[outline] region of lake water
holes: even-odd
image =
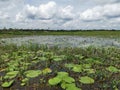
[[[103,47],[107,47],[111,46],[118,47],[120,48],[120,38],[104,38],[92,37],[88,37],[72,36],[53,36],[47,35],[49,36],[29,36],[23,37],[9,38],[1,39],[1,41],[3,41],[7,43],[7,44],[12,43],[19,45],[26,43],[32,42],[31,43],[46,44],[52,46],[56,45],[64,47],[69,47],[67,46],[74,47],[85,47],[92,46]]]

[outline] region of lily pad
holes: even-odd
[[[65,64],[65,67],[70,68],[74,67],[74,64],[70,63],[72,64]]]
[[[68,76],[69,74],[66,72],[58,72],[57,75],[57,77],[62,78],[64,78]]]
[[[42,73],[41,70],[29,70],[24,73],[26,76],[26,77],[31,78],[33,78],[37,77]]]
[[[4,79],[11,79],[16,77],[19,72],[20,71],[11,71],[13,72],[8,72],[4,77]]]
[[[80,65],[75,65],[72,70],[75,72],[82,72],[82,66]]]
[[[11,86],[13,84],[14,80],[12,80],[8,82],[7,81],[2,84],[2,87],[7,88]]]
[[[55,61],[62,61],[63,59],[59,56],[54,56],[53,59]]]
[[[90,84],[94,83],[94,79],[91,78],[87,76],[83,76],[85,77],[81,77],[79,81],[84,84]]]
[[[45,74],[51,73],[53,71],[49,68],[44,68],[46,69],[42,70],[42,73]]]
[[[75,79],[71,77],[67,76],[69,77],[65,77],[64,80],[65,82],[70,83],[75,82]]]
[[[50,85],[56,85],[61,82],[61,79],[58,77],[54,77],[56,78],[49,79],[49,81],[48,81]]]
[[[109,66],[108,68],[105,68],[109,71],[115,73],[119,72],[120,70],[113,66]]]
[[[62,88],[68,90],[82,90],[80,88],[76,87],[75,83],[72,83],[68,84],[63,82],[61,85]]]

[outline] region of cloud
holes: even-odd
[[[37,7],[29,5],[26,5],[22,12],[20,12],[16,15],[16,19],[17,21],[21,21],[25,19],[33,19],[31,20],[39,19],[43,20],[52,19],[50,18],[54,17],[56,10],[56,3],[52,1],[51,1],[46,4],[42,4]]]
[[[88,9],[80,14],[80,18],[84,21],[97,21],[102,19],[102,13],[103,15],[102,7],[98,6],[91,9]]]
[[[94,29],[101,28],[120,28],[119,24],[120,22],[120,0],[88,0],[87,2],[84,0],[76,0],[76,2],[73,0],[30,0],[0,0],[0,28],[4,27],[5,26],[9,28],[9,27],[22,28],[49,28],[47,27],[54,29],[79,29],[96,28]]]
[[[75,16],[73,13],[73,8],[75,8],[70,5],[63,7],[58,7],[56,3],[52,1],[49,2],[45,4],[41,4],[37,7],[38,6],[26,5],[24,9],[16,15],[16,21],[21,21],[30,19],[33,20],[38,20],[36,19],[41,20],[48,20],[56,18],[59,20],[61,19],[67,21],[72,20]]]
[[[59,19],[68,20],[72,20],[75,16],[73,13],[73,7],[69,5],[67,6],[63,8],[63,7],[59,9],[58,16]]]
[[[104,20],[106,18],[113,18],[120,17],[120,3],[116,3],[114,4],[107,4],[103,6],[95,6],[94,8],[85,10],[85,11],[80,14],[80,16],[81,20],[86,21],[95,21]]]
[[[0,11],[0,20],[10,19],[9,18],[9,17],[7,13],[2,13],[4,12]]]

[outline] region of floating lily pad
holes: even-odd
[[[27,83],[29,79],[28,78],[24,78],[22,81],[21,86],[27,85],[25,84]]]
[[[76,87],[75,83],[72,83],[68,84],[63,82],[61,85],[62,88],[68,90],[82,90],[80,88]]]
[[[75,65],[72,70],[75,72],[82,72],[82,66],[80,65]]]
[[[72,64],[65,64],[65,67],[70,68],[74,67],[74,64],[70,63]]]
[[[50,85],[56,85],[61,82],[61,79],[58,77],[54,77],[56,78],[49,79],[49,81],[48,81]]]
[[[94,79],[91,78],[87,76],[83,76],[85,77],[81,77],[79,81],[84,84],[90,84],[94,83]]]
[[[11,71],[13,72],[8,72],[4,77],[4,79],[11,79],[16,77],[19,72],[20,71]]]
[[[64,78],[68,76],[68,73],[66,72],[58,72],[57,75],[57,77],[62,78]]]
[[[119,72],[120,70],[113,66],[109,66],[108,68],[105,68],[109,71],[115,73]]]
[[[12,81],[7,81],[2,84],[2,87],[7,88],[11,86],[13,84],[14,80],[10,80]]]
[[[44,57],[40,57],[38,58],[42,61],[45,61],[49,59],[45,57]]]
[[[64,80],[65,82],[70,83],[75,82],[75,79],[71,77],[67,76],[69,77],[65,77]]]
[[[62,61],[63,59],[62,58],[58,56],[54,56],[53,59],[55,61]]]
[[[42,73],[45,74],[51,73],[53,71],[49,68],[44,68],[46,69],[42,70]]]
[[[24,73],[26,76],[26,77],[31,78],[37,77],[42,73],[41,70],[29,70]]]

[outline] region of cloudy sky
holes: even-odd
[[[0,28],[5,28],[3,27],[12,28],[18,28],[39,29],[82,29],[120,29],[120,0],[0,0]]]

